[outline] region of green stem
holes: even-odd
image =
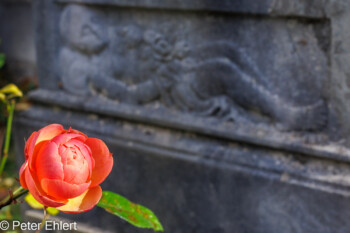
[[[44,227],[48,218],[49,218],[50,215],[47,211],[45,206],[44,211],[44,217],[41,223],[39,229],[35,232],[38,233],[44,228]]]
[[[25,194],[26,194],[30,191],[28,189],[24,189],[21,187],[15,191],[13,196],[12,200],[16,200],[17,199]]]
[[[7,121],[6,135],[4,147],[3,154],[3,156],[1,160],[0,169],[0,178],[1,176],[3,171],[8,157],[9,148],[11,136],[12,124],[14,112],[15,106],[15,101],[13,100],[11,100],[9,104],[8,102],[8,109],[9,115]]]
[[[0,210],[4,207],[11,204],[14,201],[25,194],[29,192],[28,191],[27,189],[24,189],[21,187],[19,188],[14,192],[13,193],[12,195],[8,195],[0,204]]]

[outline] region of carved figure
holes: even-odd
[[[320,100],[310,105],[304,106],[295,106],[270,91],[258,81],[262,79],[262,74],[251,59],[237,46],[233,43],[228,41],[218,41],[199,46],[192,52],[188,59],[183,60],[189,53],[188,47],[182,41],[172,46],[161,36],[154,33],[145,37],[145,41],[152,44],[154,59],[158,61],[157,69],[153,78],[155,84],[158,88],[164,102],[170,106],[175,105],[182,110],[199,113],[205,115],[213,115],[231,120],[250,121],[260,121],[267,117],[269,121],[278,123],[283,129],[292,130],[316,130],[321,128],[327,123],[327,107],[324,101]]]
[[[258,81],[262,79],[262,75],[251,59],[241,50],[231,42],[225,41],[219,41],[198,47],[192,56],[195,61],[195,65],[184,74],[183,78],[180,82],[176,82],[169,93],[173,99],[174,103],[192,111],[200,112],[206,115],[216,115],[235,120],[239,118],[242,120],[249,119],[253,121],[257,120],[261,120],[261,116],[266,116],[281,126],[285,129],[294,130],[316,130],[321,128],[326,124],[327,118],[327,107],[324,101],[320,100],[310,105],[302,106],[295,106],[275,94],[266,88],[266,87]]]
[[[88,83],[90,78],[96,76],[99,72],[99,61],[108,44],[108,37],[106,29],[103,22],[103,18],[100,13],[82,5],[70,5],[65,8],[62,14],[60,22],[60,32],[64,46],[61,51],[59,60],[60,64],[61,77],[63,88],[69,92],[80,95],[87,95],[89,91]]]
[[[249,56],[231,41],[217,41],[201,45],[191,50],[184,40],[170,41],[166,39],[164,35],[150,29],[144,30],[137,26],[120,26],[108,31],[102,13],[81,5],[69,5],[63,12],[60,23],[61,36],[65,45],[60,54],[60,63],[63,88],[69,92],[82,95],[101,94],[110,99],[130,104],[143,104],[158,100],[170,107],[207,116],[215,116],[230,120],[257,122],[264,121],[276,123],[285,129],[292,130],[318,130],[326,124],[327,118],[327,107],[324,101],[320,100],[310,105],[304,106],[296,106],[276,95],[258,80],[263,80],[263,75]]]

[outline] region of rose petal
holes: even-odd
[[[33,169],[33,166],[35,161],[32,160],[33,155],[37,150],[38,152],[38,146],[43,144],[43,142],[50,140],[60,134],[65,132],[64,127],[63,129],[62,125],[56,124],[51,124],[39,130],[36,134],[32,133],[33,138],[31,139],[29,144],[28,143],[27,151],[30,169]]]
[[[88,165],[86,161],[78,165],[74,164],[66,165],[64,167],[64,181],[65,181],[72,184],[79,184],[86,183],[90,178],[90,174]]]
[[[43,128],[38,131],[38,137],[36,141],[35,140],[35,145],[36,145],[41,142],[46,140],[50,140],[57,136],[58,135],[65,132],[65,130],[62,125],[58,124],[51,124]]]
[[[58,209],[63,212],[68,213],[78,213],[85,212],[93,208],[99,201],[102,195],[102,190],[100,186],[96,186],[94,187],[89,189],[79,196],[75,198],[71,199],[69,199],[67,204],[64,205],[57,208]]]
[[[87,135],[86,135],[83,133],[77,130],[73,129],[70,127],[67,132],[68,133],[80,134],[84,136],[86,138],[88,138]]]
[[[45,178],[41,180],[41,185],[44,191],[50,195],[54,197],[65,199],[68,199],[76,197],[80,195],[86,191],[90,185],[90,182],[81,184],[80,185],[72,184],[66,182],[61,180],[55,179],[47,179]]]
[[[86,139],[86,137],[84,135],[71,133],[64,133],[66,134],[61,134],[52,139],[52,141],[56,143],[57,145],[61,145],[66,143],[71,140],[74,139],[84,142]]]
[[[90,180],[91,174],[91,163],[90,161],[90,166],[86,158],[87,157],[91,162],[91,150],[85,150],[85,156],[81,151],[78,145],[73,144],[69,145],[72,141],[76,141],[79,143],[83,144],[83,146],[87,148],[87,146],[80,141],[73,139],[67,143],[60,146],[59,151],[61,159],[63,166],[64,178],[63,180],[69,183],[74,184],[80,184],[85,183]]]
[[[94,168],[95,164],[94,158],[92,156],[92,152],[90,148],[84,143],[75,139],[73,139],[71,140],[65,144],[65,145],[69,147],[73,147],[77,148],[80,152],[83,157],[84,155],[85,160],[87,161],[89,170],[90,170],[89,177],[90,178],[92,174],[92,169]]]
[[[95,162],[95,166],[92,171],[91,184],[90,188],[98,185],[102,182],[104,181],[111,171],[113,166],[113,158],[107,147],[103,141],[99,139],[95,138],[88,138],[85,142],[85,144],[89,146],[92,152],[92,157],[94,158]]]
[[[25,162],[25,164],[24,162],[20,169],[19,175],[20,181],[21,186],[25,189],[28,189],[27,185],[25,181],[25,171],[27,167],[28,163],[29,162]]]
[[[43,146],[42,147],[38,153],[36,157],[35,167],[34,171],[36,171],[37,179],[38,177],[39,181],[44,178],[53,179],[59,179],[64,180],[63,166],[61,161],[61,157],[58,152],[58,147],[56,143],[52,142],[47,142],[47,144]]]
[[[35,170],[34,169],[36,163],[36,159],[38,154],[41,150],[44,147],[50,142],[46,140],[47,141],[43,141],[37,144],[34,149],[30,156],[29,155],[28,162],[29,167],[31,170]]]
[[[63,200],[57,201],[53,198],[47,195],[44,195],[40,193],[39,188],[36,184],[28,168],[26,169],[25,170],[25,180],[29,191],[37,201],[45,206],[54,207],[58,207],[63,205],[67,203],[69,201],[67,200]]]
[[[32,146],[33,139],[36,138],[37,138],[37,132],[35,132],[37,131],[33,132],[26,142],[25,145],[24,153],[25,155],[25,160],[27,160],[29,156],[29,152],[34,150],[31,148],[34,148],[35,142]]]

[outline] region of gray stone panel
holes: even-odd
[[[104,8],[71,4],[58,6],[47,2],[37,6],[47,7],[55,12],[45,24],[46,29],[37,28],[42,35],[38,39],[39,51],[49,56],[39,56],[45,60],[39,61],[43,88],[61,89],[72,96],[89,96],[106,97],[111,100],[132,105],[138,105],[143,107],[160,105],[183,112],[188,112],[203,116],[213,116],[224,120],[245,124],[261,124],[291,131],[329,131],[337,122],[330,116],[332,107],[328,105],[329,96],[326,87],[329,81],[329,24],[327,20],[310,21],[281,18],[239,17],[226,15],[176,12],[172,13],[140,9]]]
[[[81,130],[91,136],[99,137],[106,141],[116,160],[112,173],[103,184],[103,189],[121,193],[134,201],[150,207],[157,214],[164,225],[166,232],[282,232],[322,232],[348,232],[349,227],[347,219],[350,215],[348,179],[350,172],[349,163],[337,163],[327,160],[308,157],[295,153],[286,153],[242,144],[228,143],[210,138],[197,136],[179,131],[171,131],[167,129],[141,125],[109,118],[105,118],[57,109],[53,112],[49,108],[35,107],[24,114],[17,116],[16,125],[16,139],[28,137],[31,131],[52,122],[62,123]],[[91,225],[119,232],[148,232],[143,230],[138,230],[98,208],[89,212],[77,215],[61,215],[68,218],[86,222]]]
[[[36,0],[34,7],[40,88],[28,95],[34,106],[16,117],[16,138],[18,143],[32,131],[53,122],[76,128],[90,135],[104,139],[116,157],[116,165],[111,175],[103,185],[105,189],[117,192],[151,208],[160,218],[167,232],[247,232],[251,233],[280,232],[349,232],[348,220],[350,216],[349,199],[350,154],[348,139],[350,124],[348,118],[347,47],[349,4],[345,1],[271,1],[196,1],[52,0]],[[98,209],[79,215],[65,215],[71,218],[89,222],[99,227],[120,232],[142,232]],[[17,144],[18,157],[22,159],[23,144]]]
[[[101,5],[109,6],[128,7],[159,9],[181,10],[188,11],[213,11],[233,13],[259,14],[266,15],[291,16],[310,18],[322,18],[326,17],[326,13],[328,10],[339,6],[339,2],[335,1],[317,0],[299,0],[295,1],[281,0],[277,1],[273,0],[261,0],[257,1],[251,0],[224,0],[220,1],[210,0],[194,0],[190,1],[182,0],[150,0],[146,1],[130,0],[57,0],[57,2],[64,3],[79,3]]]
[[[0,21],[2,22],[0,28],[0,52],[6,54],[6,72],[7,70],[6,78],[10,78],[15,82],[19,82],[21,79],[31,77],[36,77],[36,55],[34,39],[32,13],[32,7],[29,1],[20,0],[14,0],[10,1],[0,1]]]

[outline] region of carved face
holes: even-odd
[[[169,60],[170,56],[171,58],[171,53],[173,49],[173,46],[166,40],[164,36],[159,33],[155,32],[151,30],[149,30],[145,32],[144,39],[152,48],[154,52],[154,57],[159,60]]]
[[[79,51],[83,53],[92,54],[98,53],[102,51],[106,46],[108,41],[107,34],[107,30],[105,26],[103,21],[103,17],[97,12],[87,7],[79,5],[68,5],[64,11],[61,17],[60,25],[60,29],[61,35],[66,44],[72,48]]]

